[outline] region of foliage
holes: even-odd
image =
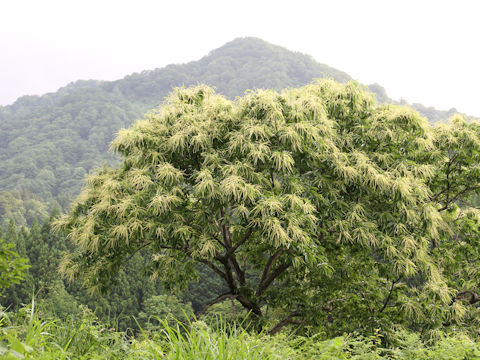
[[[22,280],[24,276],[24,272],[29,268],[28,261],[29,260],[19,257],[18,254],[12,249],[16,246],[14,244],[4,243],[3,239],[0,236],[0,292],[14,284],[18,284]]]
[[[395,343],[388,347],[382,346],[381,337],[378,333],[369,337],[359,336],[346,336],[326,339],[316,334],[307,337],[295,336],[255,334],[238,326],[216,325],[214,330],[201,321],[186,325],[178,322],[174,324],[163,321],[158,332],[149,336],[145,333],[135,337],[108,328],[99,322],[92,313],[85,309],[80,317],[59,321],[45,320],[40,318],[33,307],[29,306],[14,314],[0,309],[0,357],[7,359],[199,359],[285,359],[293,360],[326,359],[353,359],[357,360],[380,359],[419,360],[426,359],[480,359],[480,346],[464,335],[444,335],[437,341],[428,344],[422,341],[418,334],[401,331],[395,333]]]
[[[388,103],[400,105],[407,105],[414,109],[420,114],[428,119],[430,123],[434,124],[441,123],[447,123],[449,119],[460,113],[454,108],[449,109],[451,110],[446,111],[438,110],[432,107],[427,107],[419,103],[415,103],[409,104],[406,100],[402,99],[400,101],[396,101],[388,97],[386,90],[382,86],[377,83],[373,83],[375,84],[368,85],[368,89],[374,94],[378,102],[383,103]],[[480,119],[478,117],[470,116],[464,116],[469,120],[473,121],[477,121]]]
[[[0,355],[7,359],[69,359],[73,358],[84,359],[118,359],[123,358],[127,360],[132,352],[129,348],[128,339],[126,335],[107,328],[98,322],[93,314],[86,308],[80,317],[67,319],[62,322],[48,319],[42,319],[35,310],[32,302],[32,307],[21,308],[17,313],[8,313],[2,309],[0,316]]]
[[[315,62],[310,58],[254,39],[238,39],[213,52],[199,61],[135,74],[115,82],[81,81],[42,97],[22,97],[13,106],[0,107],[0,163],[0,228],[0,276],[1,300],[0,321],[0,356],[11,358],[199,358],[205,358],[378,359],[480,359],[479,346],[471,339],[479,340],[480,212],[480,125],[458,116],[445,120],[457,111],[440,112],[416,103],[412,106],[438,126],[429,126],[417,112],[395,105],[378,83],[370,86],[381,106],[357,84],[320,81],[300,89],[251,91],[231,102],[247,88],[300,86],[321,75],[347,82],[350,76]],[[206,86],[177,89],[159,110],[119,134],[112,146],[117,154],[105,153],[113,134],[159,102],[174,85],[202,82],[216,86],[218,94]],[[58,213],[67,209],[87,173],[104,161],[116,168],[105,167],[88,177],[85,189],[60,225],[72,242],[50,228]],[[56,272],[64,253],[70,254],[62,264],[64,273],[81,281],[67,284]],[[235,323],[249,314],[254,326],[248,330]],[[93,290],[111,290],[105,296],[86,294],[83,284]],[[280,332],[287,325],[294,325],[295,336]],[[193,311],[201,320],[190,325]],[[37,299],[28,307],[32,295]]]
[[[66,239],[51,232],[51,223],[56,216],[53,212],[51,217],[41,225],[35,221],[29,229],[23,228],[17,231],[14,222],[11,222],[5,235],[6,240],[15,245],[20,256],[29,260],[32,265],[24,274],[25,280],[4,290],[0,299],[0,303],[12,309],[18,309],[29,302],[34,292],[37,306],[42,312],[56,318],[65,319],[73,315],[78,315],[81,311],[81,305],[86,306],[94,311],[101,321],[121,330],[136,329],[137,325],[133,317],[144,311],[145,300],[152,296],[163,294],[165,290],[156,282],[145,282],[143,271],[145,261],[141,254],[137,254],[130,260],[125,268],[117,275],[108,295],[101,297],[89,296],[79,283],[67,284],[62,280],[57,271],[62,255],[69,250],[69,245]],[[197,296],[202,299],[201,292]]]
[[[231,99],[242,95],[247,89],[270,88],[278,90],[307,84],[316,78],[331,78],[341,82],[350,81],[350,76],[340,71],[316,62],[309,56],[289,51],[254,38],[244,38],[232,41],[197,61],[134,74],[114,82],[94,81],[77,81],[53,93],[40,96],[26,96],[19,99],[11,106],[0,107],[0,131],[2,138],[0,145],[0,226],[5,225],[13,217],[18,226],[31,225],[35,216],[39,221],[47,219],[49,210],[55,206],[67,211],[71,200],[77,195],[83,183],[83,179],[92,169],[105,163],[113,166],[117,159],[106,151],[116,132],[141,117],[144,112],[160,104],[173,87],[203,83],[216,87],[217,91]],[[413,104],[415,108],[432,121],[445,121],[453,112],[441,112]],[[372,85],[370,89],[376,93],[380,101],[392,102],[379,85]],[[39,198],[49,205],[40,204]]]
[[[144,330],[149,331],[157,331],[163,321],[177,322],[176,320],[185,322],[193,317],[193,310],[190,304],[183,304],[175,295],[157,295],[149,298],[144,302],[143,311],[139,313],[138,320]]]
[[[49,209],[54,207],[54,205],[50,206],[37,196],[33,195],[26,191],[22,192],[10,191],[12,192],[0,191],[0,227],[6,229],[12,219],[17,227],[26,226],[31,226],[35,219],[41,221],[48,218]]]
[[[455,134],[457,145],[469,139],[474,147],[478,146],[473,125],[455,121],[450,129],[432,128],[413,110],[391,105],[376,105],[371,96],[354,83],[343,85],[330,81],[321,81],[303,88],[286,90],[281,93],[270,91],[251,92],[233,103],[204,86],[176,90],[164,106],[130,128],[121,131],[111,146],[124,158],[117,168],[105,167],[92,176],[69,214],[57,222],[76,246],[76,252],[66,257],[61,270],[71,279],[79,277],[93,292],[104,290],[125,260],[140,249],[150,253],[150,274],[172,288],[184,285],[196,277],[197,264],[201,263],[211,268],[224,282],[228,291],[217,295],[206,307],[231,297],[259,319],[264,317],[263,305],[270,306],[279,323],[270,330],[274,333],[287,324],[322,326],[332,335],[355,331],[370,333],[379,327],[386,331],[394,324],[414,326],[430,318],[424,329],[435,329],[446,319],[453,293],[432,252],[454,228],[443,212],[479,189],[467,187],[464,183],[478,184],[478,167],[469,149],[462,150],[462,176],[445,179],[445,157],[452,151],[441,134]]]
[[[480,123],[467,123],[459,117],[455,117],[451,126],[442,125],[436,128],[437,134],[437,146],[440,150],[439,165],[441,170],[432,180],[432,198],[439,202],[439,206],[445,220],[449,223],[450,233],[446,234],[435,246],[434,253],[437,258],[437,262],[447,276],[451,288],[458,289],[452,299],[450,312],[446,323],[454,329],[460,328],[467,329],[473,337],[478,335],[479,310],[477,306],[479,301],[480,288],[478,283],[480,256],[480,217],[478,195],[480,191],[480,184],[479,180],[480,168],[478,160],[480,156]]]
[[[0,307],[0,355],[5,356],[6,359],[20,359],[34,355],[35,349],[42,349],[51,339],[47,331],[55,324],[51,321],[42,321],[35,311],[35,300],[32,298],[31,306],[22,309],[17,313],[13,314],[9,314]]]
[[[40,97],[30,96],[22,97],[12,105],[0,108],[0,131],[2,135],[0,146],[0,191],[26,191],[46,201],[56,200],[65,211],[68,207],[71,198],[79,192],[85,175],[93,168],[105,162],[115,164],[115,157],[107,153],[108,144],[120,128],[129,125],[146,111],[158,105],[173,87],[185,84],[207,83],[217,87],[221,92],[232,98],[241,94],[248,88],[281,88],[305,84],[315,77],[329,76],[341,81],[349,80],[349,75],[316,62],[308,56],[291,52],[258,39],[249,38],[233,41],[200,60],[183,65],[171,65],[164,68],[130,75],[121,80],[111,82],[91,81],[79,81],[68,85],[57,92]],[[14,212],[19,212],[22,206],[16,205],[7,211],[2,210],[2,197],[19,197],[13,193],[0,195],[0,217],[8,220]],[[15,213],[15,222],[22,226],[27,220],[29,215],[23,220]],[[38,204],[36,211],[44,214],[43,206]]]

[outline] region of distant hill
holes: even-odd
[[[216,87],[217,91],[230,98],[244,94],[245,89],[268,88],[279,89],[304,85],[319,77],[331,77],[340,82],[351,80],[350,76],[345,73],[315,61],[312,57],[300,53],[292,52],[284,48],[270,44],[257,38],[242,38],[231,41],[218,49],[212,51],[200,60],[181,65],[170,65],[164,68],[132,75],[110,84],[113,88],[117,86],[125,96],[134,101],[141,101],[154,105],[174,86],[202,83]]]
[[[392,103],[402,105],[407,105],[413,108],[423,116],[427,118],[431,123],[445,122],[451,117],[455,114],[460,113],[454,108],[449,109],[451,110],[446,111],[438,110],[433,107],[427,107],[420,103],[416,103],[410,104],[404,100],[398,102],[391,99],[388,96],[385,89],[380,85],[375,83],[368,86],[368,89],[376,95],[377,102],[386,103]],[[469,116],[465,116],[470,119],[474,119],[476,118]]]
[[[48,212],[47,205],[40,209],[31,205],[46,202],[65,208],[81,188],[84,176],[94,167],[115,162],[115,156],[107,151],[109,143],[120,128],[128,126],[150,109],[158,106],[173,87],[203,83],[216,87],[217,91],[230,98],[242,95],[246,89],[267,88],[279,89],[300,86],[311,82],[313,78],[328,77],[344,83],[352,79],[348,74],[315,61],[312,57],[276,46],[256,38],[238,38],[211,52],[200,60],[132,74],[120,80],[108,82],[91,80],[72,83],[54,93],[38,96],[23,96],[10,106],[0,107],[0,224],[5,226],[7,217],[14,217],[18,224],[24,224]],[[443,112],[414,103],[413,107],[432,121],[442,121],[451,116],[450,112]],[[392,102],[381,85],[373,84],[369,89],[376,93],[379,101]]]

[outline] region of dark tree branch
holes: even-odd
[[[447,187],[439,193],[433,197],[434,202],[440,195],[446,192],[447,192],[447,201],[448,199],[448,191],[450,191],[451,185],[450,180],[451,168],[454,161],[458,155],[459,154],[455,154],[449,161],[447,165],[447,168],[445,173],[446,177]]]
[[[288,316],[275,325],[269,332],[269,335],[274,335],[284,327],[287,325],[291,324],[295,324],[300,325],[306,320],[302,319],[295,319],[295,317],[301,317],[303,314],[299,312],[293,312]]]
[[[433,201],[437,201],[440,196],[446,192],[450,190],[450,189],[451,188],[447,187],[445,188],[436,194],[431,197],[430,200]]]
[[[210,261],[205,259],[196,259],[200,262],[208,266],[209,267],[216,273],[224,279],[227,280],[227,275],[223,272],[214,264]]]
[[[238,242],[231,248],[227,251],[227,255],[232,254],[244,243],[248,240],[253,231],[253,229],[252,227],[247,230],[242,239]]]
[[[226,226],[224,222],[225,220],[225,214],[223,210],[224,209],[220,209],[221,223],[218,225],[220,225],[220,229],[222,233],[222,237],[223,237],[226,248],[229,249],[232,247],[231,239],[229,230],[227,226]]]
[[[226,238],[226,244],[229,249],[232,248],[232,242],[230,230],[228,225],[224,224],[222,225],[225,230]]]
[[[232,273],[232,267],[235,272],[238,283],[242,286],[246,285],[245,273],[240,267],[234,255],[235,250],[244,242],[248,239],[249,235],[243,237],[235,247],[232,246],[232,241],[229,227],[225,223],[225,213],[222,207],[220,210],[220,224],[216,220],[215,222],[222,234],[223,242],[218,239],[217,240],[225,249],[225,255],[217,254],[214,258],[223,264],[225,271],[221,273],[225,275],[223,277],[226,281],[231,293],[237,293],[238,287]]]
[[[265,291],[277,277],[283,273],[283,272],[291,266],[287,263],[283,263],[285,264],[280,265],[274,270],[265,278],[263,282],[260,283],[256,293],[256,296],[261,296]]]
[[[220,240],[216,235],[212,234],[209,235],[218,242],[222,247],[226,249],[225,243]]]
[[[232,253],[228,259],[231,263],[233,267],[236,274],[237,279],[240,285],[241,286],[245,286],[246,284],[245,272],[240,268],[240,266],[237,261],[235,256]]]
[[[148,242],[141,245],[141,246],[137,248],[134,252],[130,254],[126,260],[126,263],[130,261],[136,253],[137,253],[144,248],[150,245],[151,243],[152,245],[152,242]]]
[[[252,301],[244,296],[240,294],[235,298],[246,308],[246,309],[252,312],[255,316],[259,318],[263,316],[262,313],[260,306],[255,302]]]
[[[208,266],[209,267],[216,273],[224,279],[227,280],[227,276],[226,273],[222,272],[217,266],[210,261],[206,259],[203,259],[193,258],[191,252],[192,251],[187,248],[178,248],[169,246],[161,245],[156,245],[160,248],[170,250],[181,251],[185,253],[188,257],[192,259],[200,262]]]
[[[235,271],[237,279],[242,287],[246,284],[245,271],[241,269],[240,265],[239,265],[235,255],[234,254],[237,249],[244,243],[248,240],[254,229],[249,228],[244,235],[242,239],[233,246],[232,244],[229,227],[225,225],[222,225],[222,231],[225,235],[226,242],[225,243],[226,252],[224,256],[219,257],[231,262],[230,263]]]
[[[232,266],[234,270],[238,281],[239,281],[240,285],[242,286],[246,284],[245,271],[242,271],[242,270],[236,258],[234,253],[230,253],[228,252],[224,255],[216,254],[215,259],[221,262],[225,266],[227,263],[230,270]],[[226,249],[229,250],[228,246]]]
[[[480,188],[477,186],[473,186],[475,187],[466,187],[461,191],[457,193],[454,197],[449,200],[447,200],[446,204],[442,208],[438,210],[440,212],[445,210],[461,196],[465,194],[470,191],[478,190]]]
[[[464,184],[464,189],[458,192],[452,196],[451,193],[457,190],[461,186],[455,186],[455,184],[452,185],[451,179],[451,175],[455,169],[452,170],[453,165],[458,156],[458,153],[455,153],[449,161],[445,172],[446,180],[446,187],[442,190],[430,198],[433,201],[438,201],[441,195],[445,195],[444,206],[438,210],[440,212],[446,210],[451,204],[455,202],[463,195],[470,191],[474,191],[480,188],[477,186],[468,186]]]
[[[452,299],[451,306],[456,300],[463,299],[461,298],[465,295],[469,295],[471,296],[469,300],[468,300],[470,304],[474,304],[478,302],[480,302],[480,296],[475,292],[471,290],[466,290],[459,292],[453,300]]]
[[[379,313],[382,313],[386,308],[391,298],[394,288],[395,284],[398,283],[401,279],[401,277],[397,278],[399,279],[393,280],[392,279],[392,284],[391,284],[389,292],[385,300],[384,301],[382,308],[379,311]]]
[[[228,259],[224,259],[222,263],[223,263],[225,271],[225,275],[226,275],[225,279],[229,288],[231,293],[236,294],[238,293],[238,286],[237,286],[234,278],[233,277],[231,265]]]
[[[265,267],[260,281],[259,286],[263,283],[269,274],[270,271],[274,263],[282,253],[285,250],[283,249],[279,249],[271,256],[270,257]]]

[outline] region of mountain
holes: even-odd
[[[315,61],[312,57],[276,46],[256,38],[239,38],[228,43],[199,60],[184,64],[170,65],[163,68],[135,73],[117,81],[77,81],[52,93],[41,96],[23,96],[10,106],[0,107],[0,226],[5,226],[8,217],[12,217],[19,225],[32,223],[33,219],[48,213],[48,207],[57,206],[65,209],[81,188],[85,175],[94,168],[104,163],[114,164],[116,157],[108,151],[108,145],[117,131],[142,117],[144,113],[160,104],[173,87],[203,83],[216,87],[217,91],[232,99],[244,93],[246,89],[267,88],[279,89],[300,86],[311,82],[313,78],[328,77],[344,83],[352,79],[348,74]],[[417,104],[414,108],[434,121],[442,121],[449,117],[450,113],[437,111]],[[376,93],[379,101],[392,102],[379,84],[372,84],[369,89]]]

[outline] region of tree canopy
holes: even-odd
[[[406,107],[376,104],[372,95],[355,83],[341,84],[326,79],[301,88],[253,91],[232,102],[206,86],[175,89],[166,104],[129,128],[120,131],[111,146],[123,159],[116,168],[104,167],[89,177],[85,187],[69,213],[57,221],[57,228],[66,233],[77,249],[63,260],[61,270],[69,279],[80,278],[91,291],[103,291],[124,263],[141,249],[151,254],[147,273],[171,286],[185,285],[196,278],[199,265],[208,267],[225,282],[227,291],[212,299],[206,307],[226,299],[233,299],[260,320],[271,309],[278,321],[271,329],[272,334],[290,323],[307,324],[325,322],[337,331],[376,327],[422,317],[433,310],[424,304],[436,304],[435,309],[445,315],[455,293],[439,262],[438,251],[454,233],[457,222],[452,219],[452,211],[462,212],[456,204],[478,191],[478,148],[478,128],[458,118],[450,127],[432,128],[418,113]],[[458,151],[461,142],[470,141],[469,149]]]

